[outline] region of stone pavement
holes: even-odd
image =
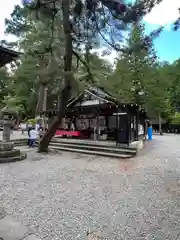
[[[39,237],[32,232],[25,226],[23,225],[18,221],[14,218],[6,214],[3,209],[0,209],[0,240],[41,240]]]

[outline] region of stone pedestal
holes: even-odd
[[[10,120],[4,120],[3,123],[3,141],[6,142],[10,141],[10,138],[11,128],[13,125],[12,121]]]
[[[14,149],[13,143],[11,142],[0,142],[0,163],[2,163],[13,162],[22,160],[26,158],[26,153],[21,153],[19,149]]]

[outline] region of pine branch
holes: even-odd
[[[91,79],[92,84],[94,81],[93,76],[91,72],[90,67],[87,63],[87,62],[82,59],[79,55],[78,53],[73,50],[73,54],[78,60],[79,61],[85,66],[90,79]]]

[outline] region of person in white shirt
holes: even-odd
[[[30,139],[29,144],[30,142],[29,146],[31,147],[34,147],[36,141],[38,137],[38,131],[36,130],[35,129],[34,127],[30,132],[30,137],[29,135]]]

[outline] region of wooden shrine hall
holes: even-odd
[[[145,123],[146,115],[145,111],[135,104],[132,103],[126,104],[118,102],[111,94],[98,87],[91,87],[86,89],[76,98],[70,100],[68,104],[65,117],[62,123],[59,127],[56,132],[56,136],[63,137],[67,137],[83,139],[100,140],[104,141],[107,140],[116,141],[116,144],[121,143],[125,144],[129,144],[134,141],[137,141],[145,135]],[[41,113],[41,115],[44,115],[49,118],[56,116],[57,110],[53,109]]]
[[[6,48],[1,46],[0,47],[0,67],[2,67],[11,62],[14,60],[16,60],[20,54],[20,53],[17,52]]]

